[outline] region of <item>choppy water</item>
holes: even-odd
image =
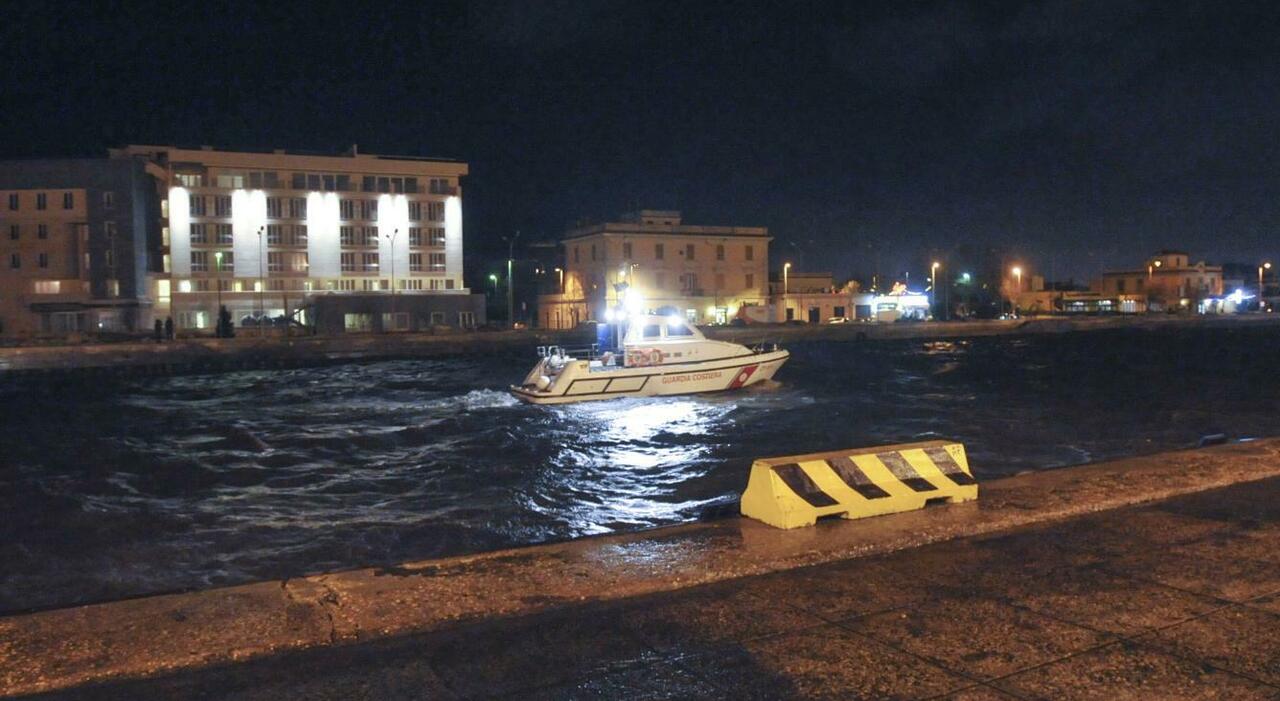
[[[286,576],[652,526],[694,518],[705,504],[741,492],[752,457],[942,437],[964,440],[979,478],[1190,445],[1202,434],[1223,431],[1235,437],[1280,434],[1277,330],[1254,328],[975,339],[951,349],[929,349],[919,342],[815,342],[792,344],[793,358],[770,384],[733,394],[536,407],[517,404],[501,388],[522,377],[533,357],[524,354],[380,363],[4,390],[0,397],[0,611]]]

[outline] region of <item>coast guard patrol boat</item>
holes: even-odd
[[[626,397],[676,395],[737,389],[770,379],[789,356],[789,352],[774,345],[749,347],[734,343],[709,340],[681,317],[646,314],[629,317],[628,321],[598,325],[597,343],[588,349],[570,350],[558,346],[538,347],[540,359],[521,384],[511,386],[510,391],[519,399],[532,404],[555,404]]]

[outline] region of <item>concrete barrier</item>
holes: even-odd
[[[926,504],[970,501],[978,497],[978,486],[969,469],[963,445],[942,440],[804,455],[760,459],[753,462],[747,488],[741,500],[741,514],[773,526],[786,529],[812,525],[821,517],[839,515],[849,520],[923,508]]]

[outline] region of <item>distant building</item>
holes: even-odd
[[[51,159],[0,162],[0,337],[17,338],[73,335],[86,332],[137,331],[151,327],[154,301],[148,285],[148,272],[158,271],[161,261],[159,214],[160,201],[155,195],[157,178],[163,175],[145,163],[102,159]]]
[[[1123,312],[1139,312],[1149,310],[1196,310],[1200,300],[1212,297],[1220,297],[1223,293],[1223,270],[1221,266],[1210,266],[1202,261],[1194,265],[1189,263],[1189,256],[1186,252],[1166,250],[1160,252],[1148,259],[1141,269],[1106,272],[1095,286],[1095,291],[1116,301],[1117,310]]]
[[[229,309],[234,324],[256,326],[261,320],[288,317],[307,324],[306,298],[317,294],[390,293],[394,286],[397,296],[427,294],[468,295],[462,276],[463,229],[460,179],[468,173],[467,164],[446,160],[361,154],[354,148],[341,155],[305,155],[282,151],[252,152],[133,144],[109,153],[120,163],[135,163],[158,175],[162,261],[151,292],[156,314],[172,315],[178,330],[212,330],[220,303]],[[398,331],[418,327],[408,312],[398,312],[387,327]],[[468,317],[447,319],[447,324],[464,326],[474,322]]]
[[[618,285],[625,283],[642,297],[643,310],[673,310],[694,323],[726,323],[743,304],[763,304],[767,301],[769,236],[766,227],[709,226],[684,224],[679,211],[643,210],[621,217],[619,221],[579,227],[566,233],[561,242],[564,252],[563,283],[556,273],[558,293],[542,296],[538,303],[540,325],[547,328],[572,328],[582,321],[604,318],[607,309],[619,304]]]

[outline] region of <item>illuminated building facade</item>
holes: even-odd
[[[67,337],[82,333],[131,332],[147,329],[152,319],[152,301],[148,289],[148,271],[158,270],[160,237],[155,172],[144,163],[98,159],[49,159],[0,162],[0,338]]]
[[[584,226],[567,232],[560,242],[564,250],[563,283],[557,271],[558,293],[539,297],[539,324],[545,328],[572,328],[582,321],[604,319],[606,311],[619,303],[617,284],[625,283],[643,298],[643,311],[674,311],[699,324],[728,322],[743,304],[766,304],[768,289],[768,246],[771,239],[764,227],[703,226],[683,224],[679,211],[643,210],[621,217],[621,221]]]
[[[1210,266],[1203,262],[1191,265],[1187,253],[1179,251],[1161,251],[1147,260],[1141,270],[1107,271],[1095,285],[1095,290],[1103,296],[1117,299],[1117,311],[1132,312],[1169,310],[1195,311],[1201,299],[1223,296],[1223,270],[1221,266]]]
[[[142,162],[158,170],[162,264],[152,284],[157,315],[171,315],[178,329],[213,329],[220,304],[228,309],[236,326],[258,326],[261,319],[292,318],[307,324],[307,299],[318,294],[356,294],[435,295],[468,295],[463,282],[461,180],[469,170],[464,162],[361,154],[354,148],[342,155],[305,155],[281,151],[253,152],[133,145],[111,151],[111,159]],[[405,311],[388,320],[389,330],[408,330],[411,321]],[[442,322],[452,326],[470,326],[476,322],[469,313]]]

